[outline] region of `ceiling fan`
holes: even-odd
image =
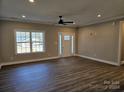
[[[59,19],[58,24],[64,25],[71,24],[76,24],[72,21],[65,21],[63,20],[63,16],[59,16],[60,20]]]

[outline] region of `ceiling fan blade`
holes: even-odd
[[[62,23],[72,23],[73,24],[75,22],[71,21],[67,21]]]
[[[70,24],[68,23],[72,24],[75,22],[71,21],[65,21],[63,20],[63,16],[59,16],[60,20],[59,19],[58,24],[65,25]]]

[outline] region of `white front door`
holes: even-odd
[[[59,56],[63,57],[72,56],[74,55],[74,36],[72,35],[60,32],[59,35]]]

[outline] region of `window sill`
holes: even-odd
[[[25,53],[17,53],[14,55],[27,55],[34,54],[38,54],[45,53],[45,51],[41,52],[37,52]]]

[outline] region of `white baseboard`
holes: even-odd
[[[1,64],[0,65],[0,70],[2,66],[12,65],[16,64],[27,63],[38,61],[48,60],[53,59],[57,59],[61,57],[57,56],[55,57],[51,57],[38,59],[27,60],[23,61],[19,61],[9,62],[5,62]],[[95,58],[90,57],[77,54],[73,55],[75,56],[79,56],[80,57],[89,59],[101,62],[113,65],[118,66],[120,66],[118,63],[110,61],[103,60]],[[67,56],[65,57],[69,57],[71,56]],[[123,63],[124,65],[124,60]]]
[[[63,56],[59,58],[65,58],[74,56],[76,55],[70,55],[68,56]]]
[[[83,58],[89,59],[100,62],[109,64],[117,66],[121,66],[116,62],[115,62],[104,60],[99,59],[90,57],[77,54],[75,55]]]
[[[51,57],[38,59],[27,60],[23,61],[19,61],[9,62],[5,62],[0,65],[0,68],[3,66],[11,65],[24,63],[28,63],[38,61],[48,60],[52,59],[56,59],[61,58],[57,56],[55,57]]]

